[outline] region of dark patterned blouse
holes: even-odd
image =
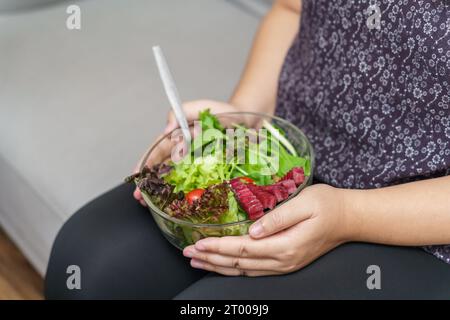
[[[288,53],[280,77],[276,115],[288,119],[302,128],[313,144],[316,155],[315,177],[320,181],[342,188],[375,188],[450,174],[450,6],[446,0],[359,0],[355,1],[333,0],[303,0],[300,31]],[[450,264],[450,245],[425,247],[428,251]]]

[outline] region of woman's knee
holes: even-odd
[[[82,218],[80,221],[79,213],[76,213],[65,223],[58,233],[52,247],[46,274],[45,285],[45,294],[48,299],[58,299],[81,298],[83,293],[81,289],[81,274],[89,260],[89,253],[84,246],[84,241],[79,235],[83,233],[84,225]],[[95,243],[95,241],[90,242]]]
[[[52,299],[139,298],[171,298],[205,273],[192,269],[180,251],[171,246],[161,234],[147,209],[141,207],[131,196],[132,189],[121,186],[90,203],[73,215],[64,225],[58,234],[54,243],[47,271],[46,282],[46,297]],[[67,287],[67,281],[73,281],[72,273],[67,273],[69,266],[80,272],[80,289]]]
[[[102,288],[109,289],[109,279],[114,279],[114,273],[121,261],[125,261],[128,252],[132,252],[133,247],[139,246],[135,242],[139,242],[135,235],[138,230],[131,234],[125,229],[132,229],[135,225],[136,216],[142,215],[142,210],[132,199],[127,186],[121,186],[94,200],[85,206],[68,219],[59,232],[53,244],[46,275],[46,297],[52,299],[81,298],[87,298],[98,293]],[[144,215],[139,218],[144,218],[151,227],[150,217]],[[77,277],[80,285],[76,285]]]

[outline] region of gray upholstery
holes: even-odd
[[[0,223],[21,248],[40,272],[44,272],[52,242],[59,228],[70,215],[89,200],[118,184],[132,169],[139,156],[164,126],[168,106],[153,60],[151,46],[157,44],[163,47],[184,100],[200,98],[227,99],[242,69],[258,20],[229,1],[217,0],[167,0],[88,0],[79,2],[82,12],[82,30],[69,32],[65,24],[67,3],[63,2],[34,11],[20,11],[13,14],[0,13]]]
[[[0,0],[0,12],[14,12],[26,10],[30,10],[37,9],[42,7],[54,3],[52,2],[63,1],[61,0]]]

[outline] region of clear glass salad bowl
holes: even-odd
[[[208,237],[237,236],[247,234],[250,226],[254,221],[249,220],[220,224],[203,224],[195,223],[175,218],[158,208],[147,195],[143,191],[142,195],[154,219],[164,235],[170,243],[181,250],[185,247],[192,244],[201,239]],[[237,123],[244,123],[249,128],[260,129],[265,121],[267,121],[284,132],[287,139],[294,148],[299,156],[306,158],[310,160],[310,175],[305,177],[304,182],[297,188],[296,192],[290,195],[284,202],[297,195],[302,189],[311,184],[313,178],[312,175],[314,167],[314,154],[312,146],[303,132],[293,124],[280,118],[266,114],[246,112],[229,112],[223,113],[215,114],[223,127],[230,128]],[[179,141],[174,140],[172,132],[160,137],[150,148],[146,153],[141,161],[140,170],[142,171],[146,165],[151,166],[156,164],[168,162],[171,158],[173,150]],[[191,135],[195,135],[194,128],[194,122],[190,122]]]

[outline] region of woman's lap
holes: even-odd
[[[360,243],[350,243],[339,247],[322,257],[302,270],[287,275],[255,278],[236,277],[232,278],[213,274],[209,274],[180,293],[175,299],[308,299],[450,299],[450,267],[419,248],[393,247]],[[367,280],[373,273],[367,274],[367,268],[372,265],[380,267],[380,290],[374,289],[370,290],[367,286]]]
[[[187,259],[162,236],[150,213],[132,198],[133,187],[129,185],[121,185],[86,205],[71,217],[58,234],[53,247],[46,276],[46,297],[52,299],[88,299],[103,298],[170,299],[193,282],[203,277],[206,273],[191,268]],[[69,265],[78,265],[81,270],[81,290],[68,290],[66,284],[67,275],[66,270]]]
[[[224,277],[192,269],[179,250],[170,245],[161,234],[148,211],[140,206],[131,196],[132,185],[122,185],[91,202],[80,210],[67,222],[59,233],[53,247],[46,278],[46,297],[56,299],[134,298],[141,299],[169,299],[175,297],[179,299],[266,299],[351,298],[450,298],[450,267],[419,249],[381,246],[368,244],[349,244],[339,247],[302,270],[288,275],[262,278]],[[66,272],[68,265],[78,265],[81,270],[81,289],[68,290],[66,281],[69,276]],[[378,265],[381,270],[381,289],[368,290],[366,282],[369,275],[366,271],[369,265]]]

